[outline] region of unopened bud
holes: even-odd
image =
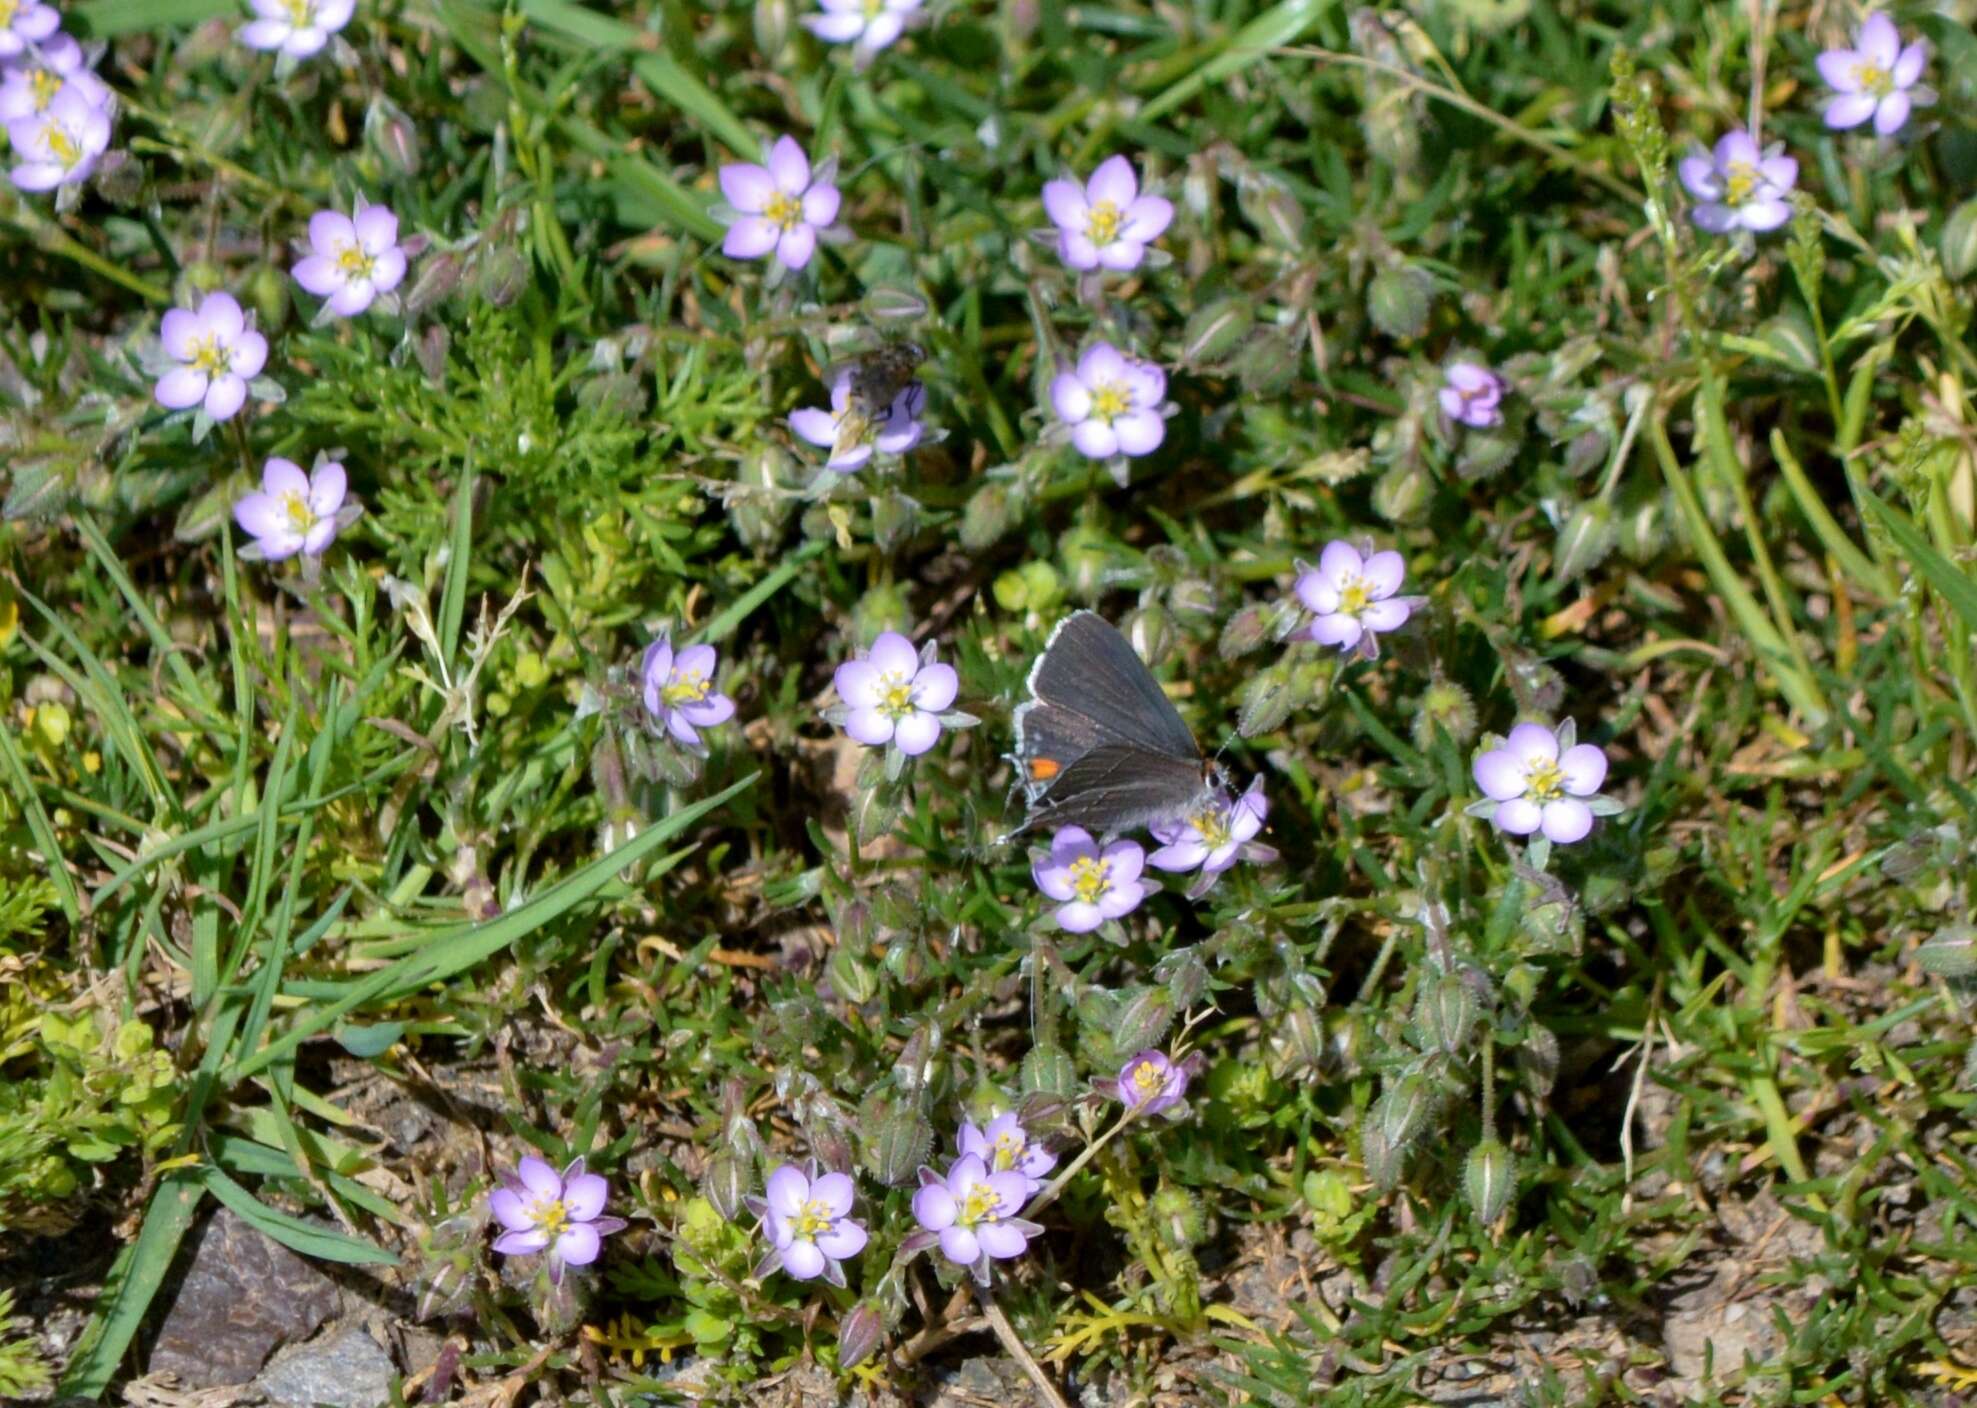
[[[1977,975],[1977,928],[1970,925],[1955,925],[1939,931],[1918,948],[1916,958],[1926,972],[1949,979],[1962,979]]]
[[[1368,314],[1375,327],[1388,336],[1399,339],[1419,338],[1428,326],[1433,286],[1431,276],[1408,264],[1381,270],[1369,283],[1366,300]]]
[[[1254,324],[1254,307],[1246,297],[1230,297],[1211,302],[1198,310],[1190,319],[1184,332],[1180,361],[1183,367],[1196,368],[1219,362],[1233,351]]]
[[[478,295],[494,307],[506,307],[518,298],[526,286],[530,276],[529,260],[518,250],[506,245],[484,246],[480,258],[476,261],[475,284]]]
[[[1423,989],[1417,1007],[1416,1019],[1427,1045],[1451,1056],[1459,1055],[1465,1050],[1478,1015],[1478,1002],[1475,994],[1459,976],[1450,973]]]
[[[876,1122],[867,1125],[863,1154],[863,1164],[875,1179],[889,1186],[899,1186],[910,1181],[931,1150],[933,1135],[932,1126],[909,1100],[883,1101],[883,1110]]]
[[[1411,522],[1423,514],[1431,496],[1433,485],[1426,468],[1418,463],[1399,462],[1392,465],[1381,475],[1372,492],[1372,504],[1376,513],[1390,522]]]
[[[961,544],[968,550],[979,551],[993,545],[1004,535],[1013,520],[1014,512],[1008,486],[1000,481],[992,481],[981,486],[969,499],[964,509],[960,531]]]
[[[450,251],[442,251],[421,263],[418,276],[405,296],[405,307],[409,315],[418,316],[439,305],[459,287],[465,272],[461,257]]]
[[[1516,1186],[1515,1161],[1509,1150],[1496,1138],[1487,1138],[1477,1145],[1467,1157],[1464,1175],[1465,1193],[1479,1221],[1486,1226],[1492,1225],[1500,1218],[1514,1196]]]
[[[751,1182],[747,1169],[742,1162],[727,1151],[719,1151],[711,1158],[702,1180],[702,1193],[725,1220],[733,1220],[739,1213],[750,1190]]]
[[[1068,1053],[1054,1043],[1045,1043],[1033,1047],[1023,1061],[1021,1069],[1022,1088],[1027,1092],[1067,1097],[1076,1089],[1077,1077],[1075,1065]]]
[[[1175,1012],[1174,1001],[1163,988],[1147,986],[1132,995],[1120,1006],[1113,1030],[1114,1043],[1118,1050],[1125,1052],[1139,1051],[1154,1046],[1171,1025]]]
[[[827,965],[827,971],[832,987],[844,1001],[854,1006],[861,1006],[875,998],[878,988],[877,973],[872,965],[864,961],[856,952],[840,943],[833,953]]]
[[[861,1301],[840,1321],[838,1343],[838,1368],[850,1369],[868,1359],[878,1349],[883,1337],[883,1320],[875,1306],[870,1301]]]
[[[417,130],[407,115],[389,100],[380,96],[373,99],[366,113],[365,126],[366,138],[385,162],[404,174],[415,175],[421,168],[421,153]]]
[[[1250,738],[1275,731],[1287,720],[1297,701],[1291,670],[1280,664],[1261,671],[1251,677],[1242,690],[1238,729],[1241,737]]]

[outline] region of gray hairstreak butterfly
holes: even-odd
[[[1029,812],[1018,833],[1037,825],[1082,827],[1104,836],[1181,818],[1201,809],[1220,788],[1220,770],[1204,756],[1184,721],[1125,637],[1095,612],[1081,610],[1059,623],[1026,681],[1030,698],[1015,710],[1016,752],[1012,753]]]

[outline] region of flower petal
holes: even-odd
[[[1868,17],[1857,33],[1855,49],[1859,57],[1875,68],[1891,71],[1897,60],[1901,46],[1899,31],[1891,19],[1884,13],[1876,12]]]
[[[816,1245],[825,1255],[834,1260],[842,1260],[857,1255],[867,1245],[869,1238],[865,1229],[859,1223],[848,1220],[841,1220],[816,1238]]]
[[[1109,202],[1122,214],[1138,196],[1138,181],[1131,162],[1124,155],[1115,155],[1100,164],[1087,183],[1086,198],[1093,207],[1103,202]]]
[[[807,266],[814,253],[816,245],[816,232],[810,225],[799,223],[783,232],[776,247],[776,257],[786,269],[799,270]]]
[[[1119,437],[1110,425],[1088,419],[1076,426],[1072,435],[1072,443],[1083,454],[1092,459],[1107,459],[1119,451]]]
[[[788,418],[788,424],[803,440],[820,447],[829,448],[836,442],[837,420],[830,412],[821,408],[807,407],[792,412]]]
[[[351,218],[336,210],[323,210],[312,215],[308,225],[309,240],[315,253],[334,257],[341,248],[356,241],[355,227]]]
[[[240,410],[246,398],[247,384],[241,376],[229,373],[214,379],[204,399],[204,408],[208,416],[216,422],[228,420]]]
[[[1144,245],[1154,240],[1171,224],[1175,212],[1172,203],[1164,198],[1155,196],[1140,196],[1127,207],[1119,229],[1119,238]]]
[[[891,741],[895,733],[895,722],[890,716],[870,707],[853,708],[845,720],[846,733],[857,742],[870,746],[881,746]]]
[[[726,200],[740,212],[759,215],[777,192],[774,180],[765,167],[752,163],[734,163],[720,167],[718,173],[719,184]]]
[[[510,1188],[497,1187],[489,1194],[489,1208],[494,1217],[509,1231],[526,1231],[534,1228],[534,1222],[528,1215],[520,1195]]]
[[[888,630],[881,633],[875,640],[866,658],[882,675],[893,675],[904,681],[913,680],[919,668],[918,652],[909,638],[897,631]]]
[[[810,1179],[793,1164],[783,1164],[770,1174],[765,1187],[765,1197],[769,1206],[786,1217],[798,1217],[811,1192]]]
[[[324,255],[312,255],[297,261],[291,272],[296,282],[308,292],[319,297],[327,297],[343,286],[345,277],[331,256]]]
[[[295,494],[307,498],[310,486],[308,476],[292,461],[279,457],[271,457],[265,464],[263,474],[263,489],[270,495],[282,495]]]
[[[1062,233],[1059,244],[1060,256],[1067,267],[1075,271],[1087,271],[1098,267],[1100,257],[1098,248],[1084,233],[1067,230]]]
[[[782,1267],[793,1279],[804,1281],[814,1279],[826,1270],[826,1256],[813,1242],[799,1239],[781,1249]]]
[[[1815,59],[1816,66],[1823,80],[1837,92],[1844,94],[1857,93],[1861,87],[1857,72],[1861,61],[1854,51],[1847,49],[1835,49],[1822,52]]]
[[[1897,91],[1882,99],[1877,107],[1874,123],[1877,135],[1890,136],[1899,131],[1909,118],[1912,101],[1906,92]]]
[[[916,1191],[912,1201],[913,1216],[920,1225],[930,1231],[940,1231],[952,1225],[958,1213],[958,1205],[954,1196],[946,1186],[937,1183],[923,1186]]]
[[[802,218],[806,223],[818,228],[829,226],[837,217],[841,204],[841,193],[835,185],[819,185],[811,188],[804,196],[802,202]]]
[[[546,1201],[555,1201],[563,1196],[563,1181],[553,1167],[540,1157],[530,1155],[522,1158],[517,1167],[516,1174],[523,1187],[536,1199]]]
[[[1357,617],[1340,612],[1318,616],[1309,627],[1309,638],[1318,644],[1336,646],[1342,649],[1349,649],[1357,645],[1364,632],[1364,626]]]
[[[1711,157],[1700,149],[1681,158],[1678,164],[1678,174],[1683,185],[1697,199],[1714,200],[1722,196],[1724,188],[1722,180]]]
[[[869,708],[878,702],[881,671],[867,658],[848,661],[838,666],[833,675],[833,686],[841,701],[856,708]]]
[[[347,491],[347,475],[344,467],[340,462],[330,461],[317,466],[311,476],[306,498],[313,513],[322,518],[332,517],[342,507]]]
[[[377,256],[396,246],[399,224],[398,216],[387,206],[372,204],[359,209],[352,222],[355,235],[364,252]]]
[[[1085,933],[1098,928],[1107,917],[1098,905],[1080,900],[1073,900],[1059,907],[1055,914],[1056,922],[1066,931],[1074,933]]]
[[[958,694],[958,675],[952,666],[940,662],[920,667],[912,687],[912,697],[916,708],[935,713],[945,710],[953,703]]]
[[[1767,199],[1754,199],[1742,205],[1737,213],[1739,222],[1746,228],[1754,232],[1765,232],[1779,228],[1789,220],[1793,213],[1793,207],[1783,199],[1771,198]]]
[[[763,257],[775,249],[782,236],[782,230],[779,225],[759,215],[747,215],[728,227],[722,243],[722,254],[735,259],[753,259]]]
[[[600,1175],[584,1172],[569,1178],[566,1183],[564,1201],[570,1216],[578,1222],[589,1222],[601,1215],[606,1204],[609,1186],[607,1180]]]
[[[1089,210],[1083,191],[1075,182],[1064,179],[1055,179],[1045,183],[1042,194],[1043,207],[1050,220],[1061,229],[1082,234],[1088,224]]]
[[[1472,761],[1472,775],[1478,787],[1486,797],[1498,801],[1505,801],[1522,796],[1526,789],[1524,764],[1508,748],[1497,748],[1480,754]]]
[[[1522,797],[1501,802],[1494,816],[1494,822],[1500,830],[1513,835],[1527,835],[1537,830],[1544,818],[1540,805]]]
[[[262,371],[266,362],[268,346],[265,337],[257,331],[245,330],[235,340],[229,368],[235,375],[251,380]]]
[[[1377,632],[1390,632],[1404,625],[1410,614],[1410,606],[1403,600],[1386,599],[1370,602],[1359,614],[1359,620],[1366,630]]]
[[[851,1211],[855,1198],[855,1184],[848,1175],[837,1172],[828,1172],[815,1179],[810,1185],[809,1200],[820,1202],[829,1216],[835,1219],[844,1217]]]
[[[862,12],[841,12],[802,17],[802,23],[813,33],[826,42],[840,43],[855,40],[863,34],[866,23]]]
[[[980,1258],[981,1250],[975,1230],[958,1225],[948,1225],[940,1231],[940,1242],[943,1253],[950,1261],[962,1265],[972,1265]]]
[[[1578,744],[1562,752],[1558,763],[1567,791],[1582,798],[1598,792],[1607,775],[1608,761],[1602,749],[1592,744]]]
[[[1117,438],[1119,450],[1130,456],[1139,456],[1147,454],[1158,448],[1164,439],[1164,419],[1152,410],[1136,410],[1115,418],[1112,428]]]
[[[1526,722],[1513,726],[1504,744],[1507,751],[1528,769],[1533,763],[1556,761],[1559,751],[1557,738],[1553,730],[1535,723]]]
[[[1325,584],[1341,592],[1355,579],[1364,575],[1365,563],[1359,551],[1349,543],[1342,540],[1332,540],[1321,552],[1317,570]]]
[[[1824,108],[1823,121],[1827,127],[1837,130],[1846,130],[1860,125],[1876,112],[1880,102],[1870,93],[1847,93],[1833,99]]]
[[[1891,72],[1892,79],[1898,89],[1906,89],[1915,85],[1920,79],[1930,51],[1930,46],[1926,40],[1919,40],[1903,48]]]
[[[1375,553],[1365,561],[1362,577],[1375,600],[1390,597],[1402,585],[1405,575],[1405,560],[1398,551],[1386,550]]]
[[[166,353],[177,361],[190,361],[194,354],[193,344],[202,330],[202,323],[198,315],[189,310],[175,308],[166,312],[160,324],[160,339]]]
[[[811,181],[811,164],[802,146],[786,133],[773,144],[768,158],[767,169],[778,190],[789,197],[799,197],[807,191]]]
[[[980,1248],[994,1258],[1007,1259],[1023,1255],[1027,1248],[1027,1241],[1021,1232],[1005,1223],[993,1222],[979,1224],[975,1229]]]
[[[1092,393],[1073,371],[1062,371],[1054,377],[1051,384],[1051,402],[1056,413],[1065,423],[1076,424],[1084,421],[1090,416],[1092,405]]]
[[[192,366],[181,366],[167,373],[159,379],[154,389],[154,395],[159,404],[174,410],[185,409],[200,403],[206,395],[209,383],[208,374]]]
[[[1549,802],[1543,806],[1542,828],[1545,835],[1556,844],[1570,844],[1583,839],[1592,830],[1593,814],[1584,802],[1568,797]]]
[[[522,1255],[540,1252],[550,1244],[548,1234],[538,1229],[508,1231],[495,1240],[492,1250],[503,1255]]]

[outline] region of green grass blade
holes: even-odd
[[[1276,50],[1297,41],[1332,6],[1335,0],[1287,0],[1250,21],[1230,39],[1227,48],[1150,100],[1136,116],[1139,121],[1152,122],[1189,101],[1209,85],[1220,85]]]
[[[1977,631],[1977,586],[1965,572],[1940,553],[1907,515],[1863,486],[1863,500],[1870,512],[1907,557],[1921,577],[1940,594],[1961,619],[1968,630]]]
[[[396,1265],[397,1255],[372,1243],[298,1218],[266,1206],[218,1167],[209,1165],[200,1171],[201,1184],[214,1197],[273,1240],[304,1256],[350,1265]]]
[[[97,37],[108,37],[171,26],[193,26],[218,18],[244,17],[245,8],[231,0],[85,0],[71,8],[70,14],[81,20],[85,33]]]
[[[95,1315],[86,1327],[61,1381],[60,1393],[99,1400],[113,1378],[152,1301],[162,1285],[205,1190],[197,1173],[182,1169],[167,1175],[155,1191],[136,1240],[120,1253],[107,1276]]]
[[[42,852],[45,871],[56,890],[63,914],[72,928],[80,924],[83,911],[80,894],[64,860],[58,839],[9,726],[0,723],[0,767],[4,767],[9,790],[18,801],[35,842]]]

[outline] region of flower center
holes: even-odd
[[[1544,760],[1528,765],[1525,777],[1525,786],[1527,797],[1534,802],[1547,802],[1556,800],[1563,795],[1564,775],[1556,760]]]
[[[777,190],[768,200],[762,212],[764,217],[784,230],[790,230],[802,222],[802,204],[800,199]]]
[[[868,23],[876,19],[884,11],[886,0],[864,0],[863,13]]]
[[[813,1199],[806,1202],[793,1220],[794,1235],[801,1240],[814,1241],[818,1236],[830,1233],[835,1219],[825,1204],[819,1200]]]
[[[1104,382],[1093,390],[1090,417],[1108,424],[1115,418],[1128,412],[1132,407],[1131,393],[1119,382]]]
[[[1102,200],[1089,208],[1087,236],[1096,245],[1103,246],[1113,242],[1117,237],[1123,221],[1123,213],[1111,200]]]
[[[350,281],[372,279],[377,259],[358,243],[353,242],[341,247],[336,256],[336,267]]]
[[[1013,1133],[1004,1133],[996,1139],[993,1150],[992,1166],[997,1172],[1012,1170],[1022,1160],[1026,1142],[1023,1136]]]
[[[915,711],[911,681],[897,672],[886,672],[879,681],[879,701],[876,707],[881,714],[896,721],[912,715]]]
[[[291,491],[281,495],[281,501],[294,531],[301,533],[306,533],[317,524],[317,517],[304,496],[300,492]]]
[[[972,1185],[960,1201],[956,1220],[963,1225],[973,1225],[985,1222],[995,1222],[999,1220],[1000,1197],[989,1183],[982,1181]]]
[[[1210,808],[1190,818],[1189,824],[1195,829],[1203,844],[1213,850],[1228,845],[1232,837],[1226,813],[1218,808]]]
[[[1363,578],[1354,576],[1348,579],[1340,590],[1339,613],[1356,616],[1367,607],[1371,599],[1370,589]]]
[[[80,145],[70,133],[57,122],[50,120],[44,125],[44,137],[51,154],[65,169],[74,167],[80,160],[82,153]]]
[[[314,22],[314,0],[287,0],[286,6],[291,27],[298,29],[312,27]]]
[[[1869,62],[1860,62],[1853,67],[1853,76],[1860,89],[1879,98],[1888,96],[1893,90],[1892,71]]]
[[[697,672],[691,672],[673,676],[661,691],[662,702],[667,706],[676,708],[683,704],[702,702],[708,695],[711,688],[711,681]]]
[[[1750,200],[1755,193],[1760,181],[1759,173],[1749,163],[1737,162],[1731,164],[1726,174],[1725,203],[1731,206],[1739,206]]]
[[[1069,872],[1073,889],[1079,899],[1086,903],[1096,903],[1111,887],[1109,876],[1110,863],[1106,860],[1082,855],[1072,863]]]
[[[35,67],[29,74],[28,81],[34,110],[38,113],[46,110],[63,85],[63,78],[46,67]],[[12,0],[0,0],[0,5],[9,4]]]
[[[19,9],[20,0],[0,0],[0,28],[5,28],[11,25]]]
[[[538,1201],[530,1205],[529,1216],[539,1231],[553,1238],[558,1237],[569,1225],[571,1220],[566,1205],[559,1199]]]
[[[1165,1075],[1153,1062],[1143,1062],[1135,1067],[1130,1078],[1132,1087],[1138,1095],[1140,1104],[1161,1092],[1165,1084]]]
[[[190,362],[192,367],[214,378],[227,373],[230,367],[231,354],[229,349],[221,346],[217,337],[208,336],[194,340]]]

